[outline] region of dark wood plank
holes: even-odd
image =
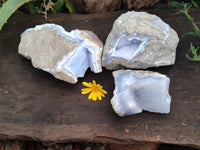
[[[165,74],[170,77],[171,81],[170,88],[170,93],[172,97],[171,110],[170,114],[166,115],[144,112],[140,114],[124,118],[118,117],[112,109],[110,102],[114,88],[114,81],[110,71],[105,70],[101,73],[97,74],[87,71],[85,77],[79,80],[78,84],[72,85],[54,78],[49,74],[40,70],[33,68],[30,61],[20,56],[17,52],[20,39],[20,34],[27,28],[46,22],[51,22],[59,24],[69,31],[76,28],[92,30],[105,42],[106,38],[112,27],[113,21],[123,12],[112,12],[114,13],[83,15],[79,14],[75,15],[62,14],[52,15],[45,21],[41,15],[30,15],[16,12],[0,32],[0,130],[0,138],[17,139],[33,139],[47,141],[87,141],[100,142],[123,143],[145,142],[170,143],[184,145],[200,146],[200,80],[200,63],[188,61],[184,56],[191,42],[198,45],[200,41],[197,37],[185,37],[181,39],[177,49],[177,59],[175,65],[148,69]],[[183,14],[175,15],[176,10],[148,10],[149,12],[154,13],[160,16],[178,32],[179,36],[191,30],[191,25]],[[88,100],[86,95],[81,95],[79,90],[83,87],[81,83],[84,81],[90,82],[94,79],[103,86],[109,92],[104,100],[95,102]],[[200,25],[200,9],[194,9],[190,11],[198,25]]]

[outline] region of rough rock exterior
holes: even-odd
[[[156,72],[146,71],[141,71],[123,70],[113,71],[113,75],[115,79],[115,89],[113,94],[114,94],[113,98],[111,99],[111,103],[114,110],[118,115],[122,117],[125,116],[140,113],[144,110],[152,112],[161,113],[168,113],[170,112],[170,108],[171,98],[168,92],[169,88],[169,82],[170,82],[169,78],[164,75],[161,74]]]
[[[113,69],[118,69],[123,68],[122,66],[129,68],[145,69],[151,67],[156,67],[160,66],[171,65],[175,63],[176,52],[176,48],[179,40],[177,33],[167,24],[160,18],[158,16],[149,14],[145,12],[138,12],[132,11],[121,15],[118,19],[114,22],[113,27],[107,38],[104,48],[102,60],[102,64],[108,69],[112,70]]]
[[[42,25],[38,25],[34,28],[27,29],[21,36],[21,43],[20,41],[18,52],[25,57],[31,60],[34,67],[48,72],[55,76],[58,79],[66,81],[70,83],[76,83],[78,77],[83,77],[89,66],[93,72],[98,73],[102,71],[101,63],[101,59],[103,44],[99,39],[93,32],[85,30],[73,30],[70,32],[65,31],[63,27],[53,24],[44,24]]]

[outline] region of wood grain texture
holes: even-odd
[[[188,61],[185,56],[191,41],[194,45],[200,43],[199,39],[193,36],[181,38],[177,50],[177,55],[176,64],[171,66],[155,68],[151,68],[148,70],[157,71],[166,75],[171,78],[170,89],[170,94],[172,97],[171,110],[170,114],[166,115],[146,112],[139,114],[123,118],[118,117],[114,112],[111,106],[110,101],[113,95],[114,85],[114,80],[110,71],[105,70],[101,73],[97,74],[87,71],[85,77],[80,79],[78,83],[74,85],[56,79],[49,74],[40,70],[33,68],[30,61],[22,57],[17,53],[20,40],[20,34],[27,28],[47,22],[50,22],[62,25],[68,31],[78,28],[91,30],[95,32],[104,43],[106,38],[112,27],[113,21],[123,12],[112,12],[114,13],[85,15],[51,14],[47,20],[43,20],[42,15],[31,15],[20,13],[16,13],[8,22],[0,33],[0,138],[5,139],[32,139],[46,141],[53,141],[57,142],[64,141],[91,141],[96,142],[119,143],[149,142],[179,144],[180,145],[200,146],[200,70],[200,63]],[[185,16],[181,14],[175,15],[176,10],[149,10],[150,13],[157,14],[181,35],[191,30],[191,25]],[[108,92],[107,96],[101,101],[96,102],[88,100],[86,95],[80,95],[80,89],[83,88],[82,81],[90,82],[94,80],[101,84]],[[200,9],[192,9],[190,12],[199,27],[200,24]]]

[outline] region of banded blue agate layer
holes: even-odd
[[[135,114],[140,113],[144,110],[147,111],[158,113],[168,113],[170,112],[170,108],[171,98],[168,92],[169,88],[169,82],[170,82],[169,78],[164,75],[155,72],[145,71],[120,70],[116,71],[114,71],[113,74],[115,82],[115,86],[114,95],[111,101],[112,106],[115,112],[121,117]]]
[[[157,18],[151,21],[164,29],[163,30],[167,33],[165,34],[168,34],[170,33],[170,29],[169,25],[164,22],[161,18]]]
[[[106,62],[110,60],[111,59],[119,58],[123,59],[127,61],[131,61],[132,60],[143,50],[145,46],[148,42],[150,38],[149,36],[142,36],[136,33],[134,33],[130,35],[126,33],[122,33],[117,37],[116,38],[114,42],[113,47],[112,47],[110,55],[108,56],[107,57],[104,62]]]
[[[84,77],[86,71],[90,66],[91,71],[96,72],[96,73],[101,72],[101,63],[100,65],[97,61],[97,50],[95,50],[95,48],[86,44],[83,42],[74,49],[72,53],[67,56],[64,57],[62,61],[57,64],[55,68],[56,68],[57,72],[59,70],[61,70],[66,73],[71,75],[76,78],[80,77]]]

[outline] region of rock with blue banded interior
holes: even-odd
[[[21,38],[21,43],[20,41],[18,52],[25,57],[31,60],[34,67],[48,72],[55,76],[55,78],[66,81],[70,83],[76,83],[78,77],[83,77],[87,69],[90,67],[91,71],[98,73],[102,71],[101,60],[102,51],[103,47],[103,43],[99,39],[92,31],[84,30],[79,30],[77,29],[70,32],[65,31],[63,27],[53,24],[45,24],[41,25],[37,25],[36,27],[28,29],[22,33]]]
[[[177,33],[166,23],[159,17],[145,12],[138,12],[132,11],[121,15],[118,19],[115,20],[113,27],[107,38],[104,48],[103,52],[102,63],[103,66],[110,70],[114,69],[118,69],[126,67],[126,68],[145,69],[151,67],[155,67],[162,66],[171,65],[175,63],[176,52],[176,48],[179,40]]]
[[[158,113],[162,113],[166,114],[170,112],[170,108],[171,98],[168,91],[169,90],[169,86],[170,80],[167,76],[156,72],[146,71],[121,70],[117,70],[119,71],[114,71],[113,74],[115,82],[115,86],[114,95],[111,100],[111,103],[114,110],[118,115],[122,117],[126,116],[140,113],[144,110],[146,111]]]

